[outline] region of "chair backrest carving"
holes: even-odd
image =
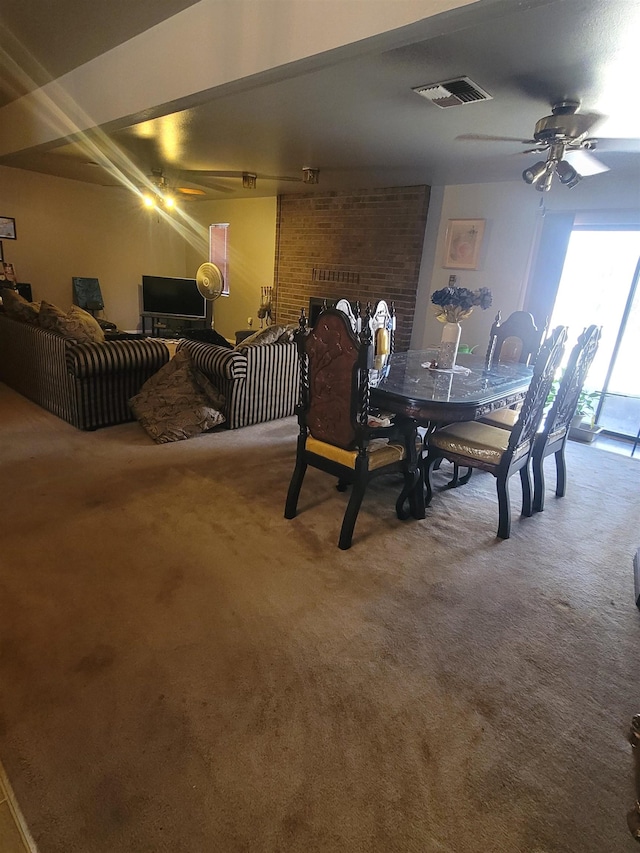
[[[544,330],[538,330],[531,314],[524,311],[515,311],[502,323],[499,311],[490,330],[489,344],[486,356],[486,365],[489,369],[493,364],[507,361],[528,364],[534,361],[540,347],[540,343]]]
[[[301,364],[301,390],[299,416],[301,424],[314,438],[345,449],[353,449],[361,445],[369,406],[368,362],[371,343],[370,315],[367,311],[362,333],[358,336],[353,330],[350,316],[336,308],[328,308],[319,314],[312,328],[307,330],[304,311],[296,337]]]
[[[567,333],[567,328],[563,326],[558,326],[544,343],[541,348],[535,363],[532,378],[518,420],[511,431],[508,449],[513,455],[518,455],[526,449],[531,447],[541,421],[545,404],[554,378],[563,357]]]
[[[555,399],[546,419],[543,431],[544,435],[556,434],[568,429],[571,420],[575,413],[580,393],[583,387],[585,380],[598,348],[601,334],[601,327],[592,324],[580,335],[571,353],[570,358],[559,385]]]

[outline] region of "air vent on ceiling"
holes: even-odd
[[[492,96],[467,77],[462,77],[451,80],[412,88],[412,90],[441,108],[445,108],[463,105],[463,104],[492,99]]]

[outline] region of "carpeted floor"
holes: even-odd
[[[638,668],[640,613],[634,605],[631,557],[640,544],[640,464],[634,460],[570,442],[568,495],[559,501],[549,492],[545,513],[519,519],[519,477],[513,478],[514,519],[510,541],[496,540],[497,506],[493,477],[477,473],[466,487],[436,495],[424,521],[398,522],[392,508],[400,485],[391,478],[373,485],[364,502],[350,552],[335,547],[346,500],[329,476],[309,470],[295,521],[282,518],[297,432],[294,418],[156,447],[136,423],[83,434],[0,385],[0,468],[3,506],[0,563],[0,756],[40,853],[570,853],[614,853],[638,849],[627,828],[626,815],[635,800],[629,723],[640,707]]]

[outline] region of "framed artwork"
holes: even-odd
[[[5,279],[14,283],[16,283],[17,279],[14,267],[12,263],[3,262],[2,267],[3,267],[4,275]]]
[[[10,217],[0,217],[0,240],[5,239],[16,239],[16,226],[15,219]]]
[[[3,245],[1,239],[0,241],[0,263],[1,265],[4,260],[3,251]]]
[[[448,221],[446,234],[443,267],[446,268],[474,270],[478,268],[479,257],[485,226],[485,219],[458,219]]]

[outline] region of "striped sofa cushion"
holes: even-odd
[[[147,380],[169,361],[169,350],[160,339],[140,338],[94,343],[76,344],[67,349],[66,356],[67,367],[73,381],[75,394],[78,402],[78,412],[76,426],[86,431],[133,420],[134,416],[128,401],[136,395]]]
[[[182,340],[178,349],[187,348],[191,354],[194,365],[204,372],[225,397],[226,427],[233,429],[294,414],[299,388],[299,366],[296,345],[290,342],[277,342],[267,345],[250,347],[237,351],[199,342]]]
[[[0,380],[24,396],[61,418],[71,423],[77,422],[77,407],[71,379],[66,369],[65,358],[70,342],[58,334],[5,316],[0,313]]]
[[[192,340],[182,339],[177,347],[178,351],[185,348],[189,351],[193,365],[209,376],[233,380],[245,378],[247,374],[247,359],[245,353],[208,343]]]
[[[133,420],[128,400],[137,393],[144,382],[169,359],[169,350],[160,340],[147,339],[114,341],[105,343],[75,344],[55,332],[10,319],[0,312],[0,380],[44,408],[78,428],[88,430]]]

